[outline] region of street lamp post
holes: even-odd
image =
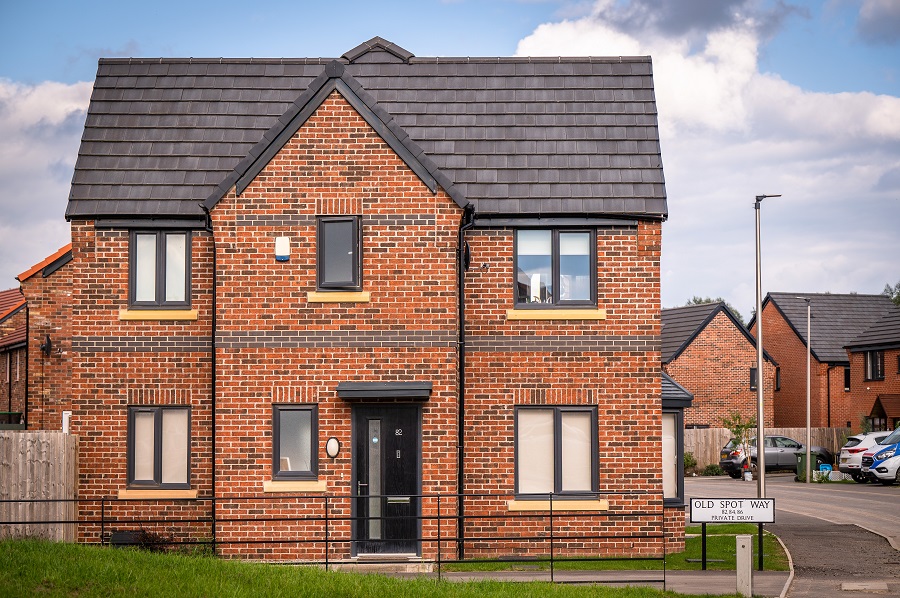
[[[765,442],[763,354],[762,307],[761,285],[760,234],[760,206],[763,199],[768,198],[781,197],[781,195],[764,195],[755,196],[755,217],[756,257],[756,314],[757,338],[757,464],[758,498],[765,498]]]
[[[811,394],[811,299],[806,297],[799,297],[806,301],[807,311],[807,335],[806,339],[807,349],[806,372],[806,433],[805,454],[806,458],[805,469],[805,481],[808,485],[811,481],[811,465],[810,461],[811,453],[811,402],[810,398]]]

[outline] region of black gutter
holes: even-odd
[[[465,239],[465,232],[474,226],[474,209],[472,204],[466,204],[458,232],[457,264],[458,268],[458,315],[459,319],[458,336],[458,409],[457,437],[458,465],[457,480],[458,508],[457,528],[458,556],[460,560],[464,559],[464,504],[463,500],[464,490],[464,444],[465,390],[465,329],[464,290],[465,272],[468,267],[468,254]]]
[[[211,353],[211,372],[210,376],[211,394],[211,507],[212,529],[212,549],[216,554],[216,533],[217,521],[216,498],[216,436],[217,372],[216,349],[217,321],[217,250],[210,211],[204,205],[200,204],[206,215],[205,231],[209,233],[213,251],[212,271],[211,322],[211,337],[210,341]]]

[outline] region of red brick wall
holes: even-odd
[[[746,419],[757,419],[757,391],[750,388],[750,369],[757,366],[757,349],[724,313],[719,312],[713,319],[678,357],[662,367],[670,376],[694,395],[692,407],[685,410],[685,426],[696,425],[715,427],[722,427],[724,419],[737,411]],[[774,421],[773,402],[775,365],[764,359],[763,387],[765,426],[772,426]]]
[[[0,351],[0,411],[6,411],[24,413],[26,404],[26,387],[27,351],[23,346],[15,349],[6,348]],[[0,336],[25,326],[27,317],[26,310],[24,309],[11,316],[0,325]],[[3,419],[4,424],[7,419]]]
[[[775,418],[774,425],[778,427],[806,427],[806,369],[807,351],[806,346],[771,302],[763,308],[763,342],[765,349],[778,363],[781,369],[781,389],[775,392],[774,403]],[[844,427],[855,409],[851,406],[851,394],[844,391],[844,365],[831,366],[819,362],[813,354],[811,358],[810,389],[810,421],[812,427]],[[750,332],[756,334],[755,325]]]
[[[29,388],[28,429],[60,430],[62,425],[62,411],[68,408],[71,399],[70,382],[72,356],[71,349],[71,313],[72,271],[71,262],[56,270],[45,278],[40,270],[20,283],[27,302],[29,313],[28,349],[29,365]],[[40,348],[47,335],[51,340],[51,355],[45,355]]]

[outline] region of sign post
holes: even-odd
[[[775,509],[774,499],[716,498],[691,498],[690,523],[702,523],[702,569],[706,570],[706,523],[758,523],[758,562],[760,571],[764,569],[763,546],[763,523],[774,523]]]

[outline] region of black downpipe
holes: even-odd
[[[459,319],[458,334],[458,408],[457,441],[458,469],[457,481],[458,499],[457,506],[458,512],[457,523],[458,557],[461,561],[465,557],[464,540],[464,445],[465,387],[465,334],[464,289],[465,273],[468,267],[468,253],[465,241],[465,232],[474,226],[474,209],[472,204],[466,204],[458,233],[458,315]]]
[[[209,233],[212,244],[213,254],[212,269],[211,324],[211,372],[210,376],[211,392],[211,507],[212,529],[212,549],[216,554],[216,537],[217,519],[216,496],[216,432],[217,422],[216,415],[217,393],[217,380],[216,375],[217,371],[216,350],[217,320],[217,250],[210,211],[205,205],[201,204],[206,216],[206,224],[205,231]]]

